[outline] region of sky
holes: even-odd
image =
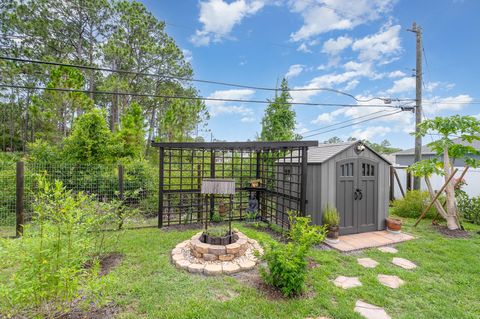
[[[480,1],[474,0],[274,0],[142,0],[148,9],[158,18],[165,21],[167,33],[173,37],[193,67],[195,78],[274,88],[287,76],[290,88],[329,88],[346,92],[355,96],[361,103],[347,96],[326,91],[292,91],[293,102],[385,105],[382,100],[365,101],[375,97],[405,100],[381,107],[293,106],[297,116],[297,132],[306,136],[316,133],[322,133],[305,139],[324,141],[335,135],[343,139],[350,137],[378,142],[388,138],[392,145],[405,149],[413,147],[414,139],[409,133],[414,130],[414,115],[410,112],[401,112],[391,115],[395,110],[388,106],[409,104],[408,100],[415,98],[415,34],[408,31],[414,21],[423,29],[423,86],[424,118],[457,114],[480,116],[480,93],[478,87],[480,44],[479,38],[480,24]],[[206,140],[215,139],[231,141],[255,140],[260,131],[265,104],[206,102],[211,117],[206,131],[200,133]],[[195,83],[201,96],[218,98],[266,100],[274,97],[274,92]],[[356,124],[372,117],[380,118]]]

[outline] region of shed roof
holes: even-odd
[[[457,138],[453,139],[454,144],[459,144],[467,146],[472,146],[475,148],[480,150],[480,141],[476,140],[472,141],[472,143],[471,143],[464,141],[463,142],[461,138]],[[437,154],[427,145],[423,145],[421,149],[421,153],[427,155],[432,155]],[[406,150],[400,151],[393,154],[393,155],[397,156],[398,155],[414,155],[415,148],[411,148]]]
[[[308,152],[307,163],[323,163],[338,154],[359,143],[359,141],[351,141],[353,142],[348,142],[329,144],[320,144],[315,147],[309,147]],[[389,164],[391,164],[391,162],[371,148],[368,145],[364,144],[366,148],[367,148],[375,154],[380,158]],[[291,159],[287,155],[286,157],[277,161],[277,162],[282,163],[290,163]],[[292,153],[293,162],[296,162],[298,157],[298,151],[294,150]]]

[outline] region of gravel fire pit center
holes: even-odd
[[[257,241],[249,238],[239,231],[232,232],[232,243],[225,245],[215,245],[202,242],[203,232],[199,232],[190,239],[180,243],[172,250],[172,261],[177,268],[184,269],[192,273],[203,273],[207,275],[232,274],[237,272],[250,270],[255,267],[258,261],[255,255],[256,250],[260,255],[263,254],[263,250]]]

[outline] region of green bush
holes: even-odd
[[[456,192],[456,197],[459,211],[462,217],[466,220],[472,223],[479,224],[480,226],[480,196],[474,197],[469,197],[465,191],[458,189]]]
[[[100,232],[115,220],[106,204],[95,201],[90,197],[81,193],[75,194],[65,189],[61,182],[50,183],[42,176],[38,181],[39,192],[33,205],[34,217],[32,223],[24,227],[24,236],[17,240],[0,239],[0,268],[9,270],[10,280],[0,283],[0,313],[17,314],[28,317],[50,317],[66,310],[71,302],[78,298],[85,300],[90,293],[86,287],[92,286],[97,277],[99,266],[99,256],[105,253],[111,237],[116,237],[120,233]]]
[[[267,269],[264,267],[260,267],[260,274],[267,284],[271,285],[279,289],[284,296],[291,297],[299,294],[303,291],[308,269],[307,268],[308,263],[306,258],[309,250],[313,245],[318,244],[325,238],[325,227],[312,225],[310,217],[299,217],[294,213],[289,213],[290,229],[288,233],[288,237],[291,241],[287,244],[273,243],[266,245],[264,254],[262,258],[267,264]]]
[[[429,205],[430,201],[430,197],[429,193],[425,191],[412,190],[407,192],[404,198],[398,199],[392,202],[392,213],[398,216],[408,218],[418,218],[424,209]],[[433,206],[429,210],[425,216],[427,218],[433,218],[437,215],[437,211]],[[439,202],[443,202],[441,197]]]

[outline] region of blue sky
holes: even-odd
[[[478,85],[480,44],[478,32],[480,28],[480,0],[427,0],[423,1],[397,0],[233,0],[198,0],[167,1],[143,0],[145,4],[158,18],[167,21],[167,30],[191,60],[196,78],[225,81],[257,86],[274,87],[283,76],[287,76],[291,88],[326,87],[346,91],[361,99],[379,96],[406,99],[415,97],[413,70],[415,66],[415,35],[407,31],[415,20],[423,29],[426,60],[424,64],[424,111],[426,118],[456,114],[480,115],[480,104],[467,104],[479,101]],[[253,104],[210,102],[208,106],[212,117],[208,124],[214,138],[235,141],[254,139],[259,131],[265,105]],[[352,136],[378,142],[387,138],[393,145],[403,148],[413,147],[413,137],[408,134],[413,128],[413,113],[403,112],[309,138],[323,141],[335,135],[345,139]],[[347,108],[317,106],[295,106],[298,133],[302,133],[341,122],[358,118],[383,109],[367,107]],[[243,99],[264,99],[272,97],[272,92],[196,84],[202,96]],[[295,102],[339,103],[357,104],[353,99],[332,93],[318,91],[292,93]],[[380,115],[387,114],[393,110],[385,109]],[[378,100],[369,103],[379,104]],[[205,134],[207,140],[211,134]]]

